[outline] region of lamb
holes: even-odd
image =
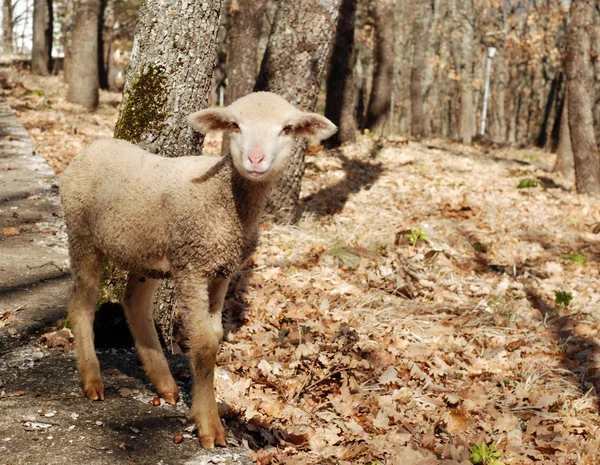
[[[223,157],[192,156],[177,158],[166,158],[151,154],[126,141],[110,139],[96,141],[77,155],[63,174],[60,189],[68,235],[73,283],[68,305],[68,314],[75,334],[79,373],[86,396],[92,400],[104,400],[104,389],[94,345],[93,323],[102,259],[106,257],[129,273],[123,304],[139,357],[158,394],[168,403],[178,402],[179,390],[166,361],[152,320],[153,296],[160,279],[170,277],[174,283],[177,304],[189,337],[189,357],[194,377],[191,416],[197,426],[201,445],[205,448],[226,445],[225,434],[217,409],[213,383],[215,362],[222,334],[221,311],[229,280],[256,248],[258,225],[270,188],[286,168],[296,135],[320,140],[331,136],[338,129],[328,119],[315,113],[302,112],[278,95],[266,92],[248,94],[225,108],[207,109],[188,115],[188,125],[204,134],[212,130],[222,130],[231,134],[230,154]]]

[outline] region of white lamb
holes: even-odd
[[[336,126],[319,114],[302,112],[274,93],[261,92],[248,95],[223,109],[208,109],[189,115],[188,122],[195,129],[204,134],[212,130],[231,131],[231,154],[221,158],[201,156],[166,158],[151,154],[123,140],[101,140],[93,143],[78,155],[64,172],[60,189],[68,233],[73,283],[68,309],[76,340],[79,371],[85,393],[91,400],[104,400],[104,389],[94,345],[93,323],[102,258],[107,257],[121,268],[130,272],[123,303],[139,356],[146,372],[160,396],[170,403],[178,401],[179,389],[170,372],[153,323],[152,300],[160,278],[171,277],[175,285],[176,301],[190,339],[189,359],[194,375],[192,417],[198,427],[200,442],[205,449],[226,444],[224,430],[218,414],[213,387],[214,364],[222,334],[221,309],[230,278],[255,249],[259,219],[272,184],[285,169],[296,136],[324,139],[336,132]]]

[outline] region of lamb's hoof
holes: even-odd
[[[177,389],[176,391],[159,393],[159,396],[164,399],[166,403],[174,405],[175,404],[176,404],[179,398],[179,390]]]
[[[95,380],[92,380],[84,384],[84,391],[86,395],[89,399],[93,401],[98,400],[104,400],[104,387],[102,382],[99,378]]]
[[[227,445],[225,437],[225,432],[219,418],[217,417],[218,422],[212,422],[206,427],[202,429],[199,426],[198,430],[199,438],[202,447],[206,449],[212,449],[216,446],[226,447]]]

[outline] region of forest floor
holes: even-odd
[[[494,443],[504,464],[597,464],[600,447],[600,235],[593,231],[600,221],[600,202],[574,193],[572,182],[550,172],[555,156],[539,150],[489,146],[468,147],[442,140],[409,141],[363,138],[337,151],[312,147],[302,191],[302,216],[296,225],[263,224],[261,245],[248,266],[235,279],[225,305],[224,322],[226,334],[218,360],[217,387],[227,424],[237,439],[252,447],[256,463],[317,464],[325,463],[422,465],[435,464],[467,464],[475,446]],[[2,92],[50,165],[59,173],[81,147],[98,137],[111,136],[120,96],[102,92],[100,111],[91,115],[64,101],[66,89],[57,76],[43,79],[17,73],[8,77]],[[218,154],[219,138],[208,138],[206,153]],[[72,345],[63,350],[72,355]]]

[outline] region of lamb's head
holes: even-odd
[[[221,130],[231,133],[230,142],[230,151],[237,170],[247,179],[259,181],[273,181],[285,168],[293,147],[293,142],[296,136],[303,136],[315,140],[326,139],[335,133],[337,129],[333,123],[319,114],[300,111],[281,97],[269,92],[257,92],[245,96],[224,108],[211,108],[188,115],[188,122],[191,127],[204,134],[212,130]]]

